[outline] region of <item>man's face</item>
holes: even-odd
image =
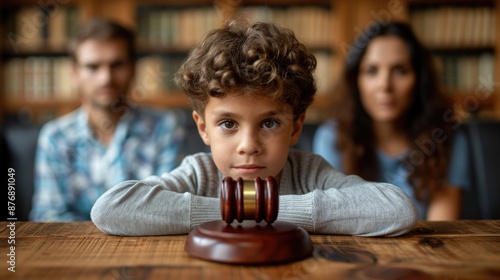
[[[205,109],[204,117],[193,111],[193,116],[196,122],[201,136],[205,144],[209,145],[216,165],[223,175],[235,179],[241,177],[245,180],[253,180],[258,176],[262,178],[273,175],[278,181],[288,156],[289,146],[297,144],[304,120],[304,114],[294,122],[292,106],[274,101],[266,97],[257,97],[244,94],[229,94],[224,97],[211,97]]]
[[[92,39],[88,39],[79,45],[76,51],[76,64],[73,70],[74,79],[82,95],[84,104],[95,108],[108,109],[113,109],[113,105],[119,104],[119,100],[126,95],[134,75],[134,63],[130,60],[126,43],[122,40],[109,40],[101,41]]]

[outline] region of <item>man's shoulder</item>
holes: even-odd
[[[150,121],[160,122],[171,119],[177,122],[186,119],[186,114],[183,110],[174,108],[170,109],[162,109],[150,107],[138,107],[132,111],[134,116],[137,120]]]
[[[182,136],[186,117],[181,112],[179,109],[159,109],[147,107],[142,107],[140,108],[136,108],[131,111],[131,118],[127,121],[132,135],[139,135],[142,137],[146,136],[155,138],[159,137],[163,137],[167,134],[172,135],[178,135]]]
[[[78,109],[67,114],[47,122],[43,126],[41,132],[46,135],[48,134],[50,135],[60,133],[62,132],[69,133],[73,130],[78,129],[78,125],[82,116],[81,108]]]
[[[82,129],[81,118],[86,118],[81,108],[43,124],[38,137],[38,145],[39,149],[44,150],[40,147],[47,147],[48,145],[56,147],[58,150],[69,149],[74,146],[85,132],[83,128]]]

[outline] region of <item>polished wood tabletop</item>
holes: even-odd
[[[397,237],[359,237],[335,235],[311,235],[314,247],[312,256],[300,261],[274,265],[235,265],[210,262],[191,257],[183,250],[187,235],[165,236],[128,237],[105,235],[90,222],[50,223],[20,222],[1,222],[0,237],[0,248],[1,264],[0,279],[185,279],[388,279],[500,279],[500,220],[467,220],[450,222],[419,222],[409,234]]]

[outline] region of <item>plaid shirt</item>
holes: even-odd
[[[176,111],[166,112],[155,111],[147,109],[129,109],[118,123],[113,138],[107,147],[100,142],[89,127],[86,111],[81,108],[74,112],[45,124],[39,135],[35,164],[35,191],[30,219],[38,221],[47,221],[90,220],[90,211],[94,203],[100,195],[113,186],[122,181],[133,179],[143,179],[153,174],[161,174],[176,168],[182,158],[181,151],[181,140],[184,136],[183,121],[183,116]]]

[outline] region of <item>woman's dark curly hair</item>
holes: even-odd
[[[338,137],[336,148],[343,152],[343,167],[345,172],[349,174],[356,174],[368,180],[382,180],[376,176],[380,171],[376,158],[376,147],[374,141],[371,118],[362,106],[358,81],[361,62],[371,41],[376,37],[385,36],[395,36],[403,40],[408,48],[413,69],[416,75],[416,84],[414,90],[414,99],[404,122],[404,127],[409,138],[413,140],[411,144],[409,156],[412,156],[412,151],[418,151],[417,142],[432,140],[432,132],[436,129],[442,129],[448,137],[452,131],[450,125],[444,121],[444,114],[450,107],[450,102],[439,90],[438,83],[430,52],[419,42],[411,28],[407,24],[395,22],[377,22],[365,30],[357,39],[347,55],[343,82],[336,93],[334,117],[337,121]],[[417,164],[406,166],[409,172],[409,182],[415,190],[416,197],[420,200],[430,196],[433,191],[441,186],[447,174],[450,140],[435,144],[435,150],[425,155],[425,159]],[[412,158],[406,158],[405,161],[411,163]]]
[[[269,23],[256,23],[250,26],[245,23],[233,21],[223,28],[213,30],[206,35],[200,45],[191,51],[188,57],[175,76],[175,80],[186,93],[189,98],[194,110],[203,115],[205,107],[210,97],[222,97],[228,94],[253,94],[264,95],[292,106],[295,119],[303,113],[312,102],[316,89],[315,81],[312,73],[316,67],[316,59],[303,44],[298,41],[291,30]]]

